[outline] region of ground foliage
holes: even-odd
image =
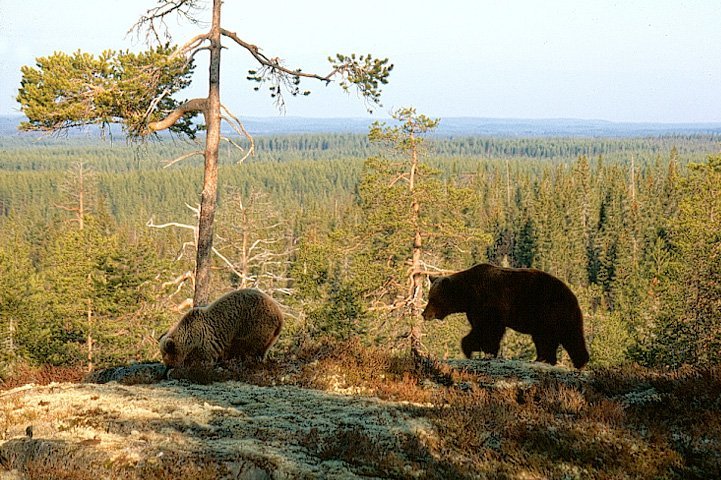
[[[175,380],[96,384],[76,383],[78,374],[53,368],[34,375],[28,369],[5,385],[2,393],[0,464],[18,478],[169,478],[187,474],[197,478],[353,478],[712,478],[721,468],[720,375],[718,369],[689,367],[673,371],[653,370],[635,366],[584,371],[506,360],[481,360],[442,362],[431,359],[413,360],[409,355],[350,342],[306,341],[302,346],[276,351],[266,363],[184,372]],[[10,388],[32,378],[39,384]],[[25,431],[33,426],[32,439]]]

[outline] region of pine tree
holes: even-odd
[[[35,268],[32,263],[31,256],[31,248],[23,233],[23,229],[17,219],[8,219],[0,223],[0,301],[0,358],[0,379],[7,373],[14,361],[25,356],[25,351],[22,339],[24,330],[38,318],[36,303],[41,292]]]
[[[673,279],[664,292],[662,312],[656,335],[658,341],[650,350],[654,362],[675,367],[685,363],[701,365],[718,365],[721,357],[721,325],[718,320],[721,309],[721,201],[721,155],[709,156],[706,163],[690,165],[688,177],[682,181],[678,207],[678,217],[670,223],[670,239],[672,248],[678,252],[678,257],[672,268]]]
[[[254,151],[253,140],[237,117],[221,104],[220,91],[222,42],[226,40],[247,51],[258,64],[258,69],[249,70],[247,79],[256,83],[255,91],[268,84],[271,96],[279,108],[284,109],[284,95],[309,95],[309,91],[300,89],[301,79],[313,79],[327,84],[336,79],[343,90],[348,91],[354,86],[369,105],[379,105],[382,86],[386,83],[393,66],[388,64],[388,59],[375,59],[371,55],[339,54],[329,58],[332,70],[325,76],[286,67],[278,57],[269,57],[256,46],[243,40],[234,32],[221,28],[222,0],[212,0],[210,31],[196,36],[179,48],[160,41],[171,37],[167,31],[161,31],[170,15],[177,15],[197,25],[200,21],[195,17],[198,7],[196,0],[160,0],[157,6],[147,11],[136,24],[132,30],[146,33],[148,40],[161,45],[142,53],[106,51],[97,57],[80,51],[71,56],[61,53],[37,60],[37,68],[24,67],[18,101],[28,120],[20,126],[29,130],[55,131],[81,125],[104,125],[121,122],[130,138],[144,137],[168,129],[193,137],[201,130],[205,131],[205,149],[183,154],[171,163],[199,155],[204,157],[204,169],[197,228],[194,305],[206,305],[210,299],[210,277],[213,252],[213,229],[218,193],[218,171],[221,121],[225,121],[242,137],[247,138],[249,145],[243,159]],[[208,96],[180,102],[172,96],[189,85],[195,58],[201,51],[209,54]],[[204,126],[194,124],[193,117],[203,114]]]

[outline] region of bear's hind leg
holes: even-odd
[[[281,329],[281,325],[279,325],[273,333],[270,339],[267,341],[259,354],[259,361],[265,361],[267,354],[268,350],[276,343],[280,335]]]
[[[536,349],[537,355],[536,362],[543,362],[552,365],[556,365],[557,361],[557,353],[560,342],[547,336],[533,335],[532,338]]]

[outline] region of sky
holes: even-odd
[[[274,2],[226,0],[222,14],[222,26],[261,48],[267,56],[283,58],[287,66],[325,75],[331,71],[326,57],[340,53],[371,53],[379,58],[388,57],[395,66],[374,116],[386,117],[397,108],[410,107],[433,118],[464,117],[544,119],[571,118],[631,122],[685,123],[721,122],[721,1],[715,0],[493,0],[366,0],[362,2],[335,0],[278,0]],[[15,99],[21,78],[20,67],[57,51],[99,53],[106,49],[144,49],[143,39],[126,32],[157,0],[0,0],[0,114],[20,113]],[[238,117],[270,117],[282,115],[265,92],[255,92],[245,76],[256,65],[246,51],[228,41],[222,56],[221,99]],[[284,115],[305,117],[368,117],[364,102],[355,94],[345,94],[336,86],[304,81],[302,86],[313,91],[308,97],[288,99]],[[195,26],[172,19],[167,22],[174,41],[181,44],[207,29],[207,24]],[[199,61],[193,86],[181,94],[185,98],[205,96],[207,89],[207,62]],[[209,19],[207,9],[199,17]]]

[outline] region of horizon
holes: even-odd
[[[447,120],[469,120],[515,122],[559,122],[563,121],[583,123],[606,123],[620,125],[626,124],[631,125],[706,125],[721,126],[721,120],[705,121],[628,121],[609,120],[602,118],[562,117],[491,117],[467,115],[456,115],[458,116],[437,117],[440,121]],[[322,116],[300,115],[240,115],[241,119],[252,120],[278,120],[291,119],[326,120],[330,121],[341,120],[355,120],[372,122],[378,120],[386,121],[393,120],[391,116],[381,116],[374,114],[370,116]],[[0,113],[0,117],[11,118],[28,118],[21,112],[10,112],[6,113]],[[85,128],[81,126],[76,128]]]
[[[526,119],[463,117],[440,118],[440,124],[427,136],[437,138],[469,137],[512,138],[631,138],[688,135],[702,136],[706,135],[721,136],[721,122],[675,123],[649,122],[617,122],[594,119]],[[356,135],[367,134],[372,122],[377,121],[393,125],[393,118],[342,117],[262,116],[248,116],[241,119],[247,131],[258,137],[270,136],[319,135],[349,134]],[[0,115],[0,138],[37,138],[52,134],[37,131],[23,132],[17,128],[23,118],[22,114]],[[100,126],[88,125],[69,129],[63,133],[70,138],[101,138]],[[110,132],[114,135],[124,136],[120,124],[111,124]],[[235,131],[229,125],[222,125],[223,133],[233,135]],[[159,135],[164,138],[166,132]]]

